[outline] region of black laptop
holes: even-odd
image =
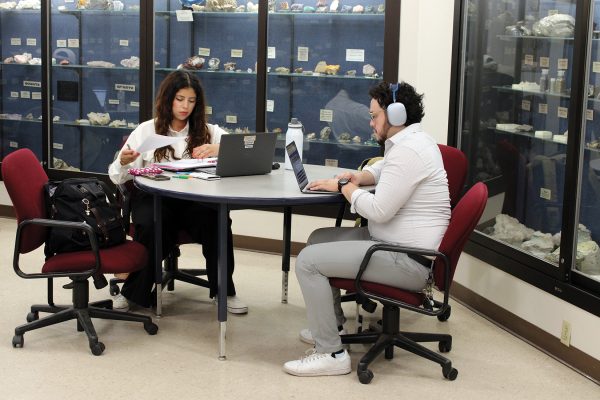
[[[311,194],[340,194],[336,191],[311,190],[307,188],[309,181],[307,176],[300,156],[296,145],[294,141],[293,141],[286,145],[286,150],[290,160],[291,165],[300,189],[302,193]]]
[[[215,174],[221,177],[226,177],[267,174],[271,172],[274,157],[276,141],[276,133],[272,132],[262,133],[229,134],[221,136],[218,156],[218,160],[216,168],[203,168],[202,171]]]

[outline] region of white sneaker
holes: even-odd
[[[112,300],[113,304],[113,308],[114,310],[126,312],[129,311],[130,306],[129,305],[129,301],[121,294],[117,294],[119,295],[114,296]]]
[[[314,339],[312,336],[310,329],[306,328],[301,330],[299,336],[301,341],[308,344],[314,345],[315,343]],[[343,335],[347,333],[343,327],[339,332],[340,335]]]
[[[236,296],[227,296],[227,312],[234,314],[244,314],[248,313],[248,307],[239,297],[235,295]],[[215,304],[218,304],[218,300],[215,296]]]
[[[298,360],[286,362],[283,367],[284,371],[292,375],[299,376],[326,376],[347,374],[351,372],[351,359],[346,349],[342,354],[335,357],[328,353],[317,353],[315,349],[309,349],[306,356]]]

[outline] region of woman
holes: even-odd
[[[226,134],[225,130],[206,122],[204,91],[197,76],[187,71],[179,70],[169,74],[160,84],[155,103],[155,118],[139,125],[130,135],[116,160],[109,167],[110,178],[116,184],[122,184],[133,178],[128,173],[129,168],[141,168],[156,162],[177,160],[184,158],[201,158],[217,156],[221,135]],[[163,232],[163,254],[167,254],[167,250],[175,245],[174,241],[180,229],[186,229],[195,241],[200,244],[205,258],[211,298],[217,295],[217,210],[186,200],[164,198],[162,208]],[[154,282],[154,264],[153,199],[151,195],[137,190],[131,197],[132,220],[135,230],[135,240],[145,245],[148,250],[149,260],[147,268],[128,275],[120,294],[113,301],[113,308],[127,310],[130,302],[145,307],[149,307],[155,304],[155,296],[151,295]],[[229,312],[241,314],[247,312],[247,306],[237,297],[232,277],[234,266],[231,221],[229,219],[228,236],[228,274],[227,291]],[[141,154],[135,150],[146,138],[154,133],[169,136],[186,136],[185,140],[179,141],[172,145]]]

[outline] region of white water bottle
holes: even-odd
[[[286,132],[285,141],[286,146],[293,141],[294,141],[300,157],[302,160],[303,142],[303,127],[300,121],[296,118],[292,118],[288,125],[288,128]],[[285,151],[285,169],[291,170],[292,168],[287,151]]]

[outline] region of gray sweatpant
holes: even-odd
[[[301,251],[297,257],[295,270],[306,305],[309,327],[315,342],[316,350],[321,353],[331,353],[341,350],[342,346],[337,327],[345,322],[340,299],[340,291],[329,285],[328,277],[355,278],[367,249],[378,242],[371,240],[367,227],[337,227],[316,229],[310,236],[307,242],[308,246]],[[425,287],[429,270],[403,253],[378,251],[373,254],[363,280],[379,283],[387,284],[405,289],[418,291]]]

